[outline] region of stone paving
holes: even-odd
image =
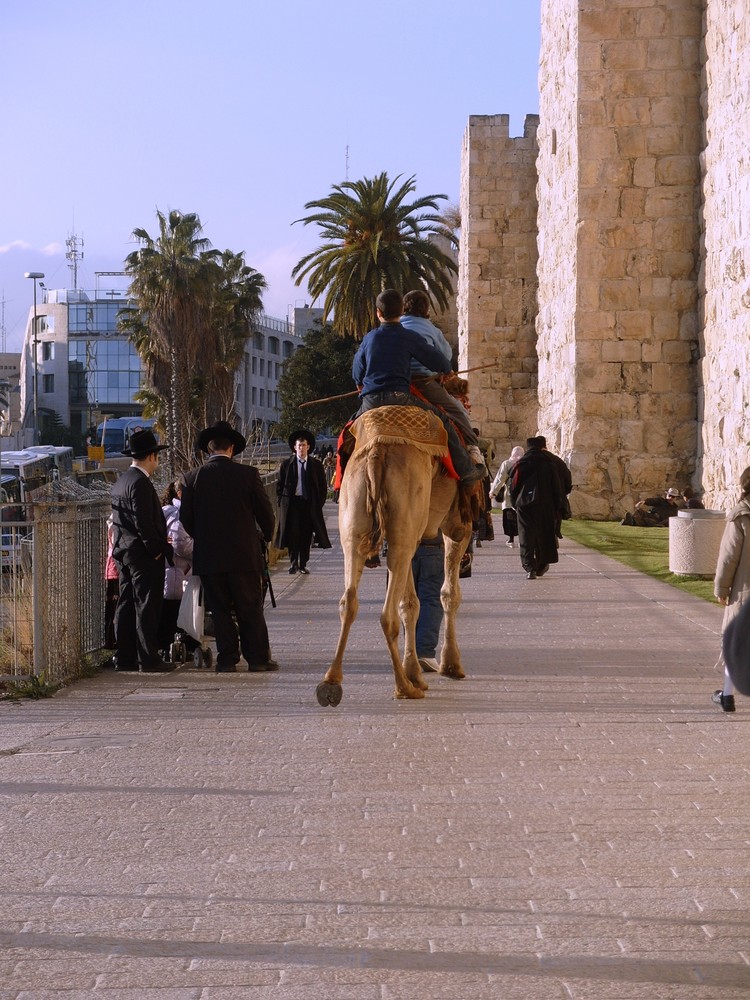
[[[341,552],[314,550],[310,576],[289,578],[284,562],[274,577],[279,607],[267,613],[280,673],[222,675],[185,669],[167,676],[103,673],[44,702],[0,703],[0,1000],[56,997],[317,1000],[725,1000],[750,995],[750,875],[748,871],[750,703],[740,698],[734,717],[711,705],[722,611],[565,541],[559,564],[542,580],[526,581],[517,554],[500,539],[477,550],[472,579],[464,581],[459,631],[468,678],[459,682],[433,676],[424,701],[397,701],[378,621],[386,570],[367,571],[345,666],[344,699],[338,708],[319,708],[314,693],[336,641],[342,572]]]

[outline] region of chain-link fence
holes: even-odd
[[[26,518],[21,521],[2,521],[0,616],[0,674],[14,678],[44,674],[48,681],[63,681],[79,674],[87,656],[104,646],[104,616],[106,541],[106,522],[110,509],[109,487],[103,483],[101,489],[87,489],[69,478],[38,489],[23,508]]]

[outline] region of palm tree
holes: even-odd
[[[216,257],[215,285],[210,318],[210,323],[216,334],[217,352],[212,359],[203,359],[200,368],[205,380],[205,390],[203,402],[203,416],[206,426],[220,419],[231,420],[234,406],[234,375],[242,359],[247,338],[252,334],[263,308],[262,295],[267,283],[263,275],[245,263],[244,254],[225,250]],[[205,360],[211,360],[211,367],[206,367]]]
[[[323,296],[324,319],[333,314],[332,326],[339,333],[348,333],[360,338],[377,323],[374,300],[383,288],[392,287],[405,291],[424,287],[440,311],[446,309],[452,292],[451,275],[457,273],[456,263],[429,237],[442,236],[455,246],[456,238],[437,211],[439,201],[447,199],[446,195],[429,195],[409,202],[405,200],[416,188],[414,175],[397,187],[401,175],[391,182],[384,171],[374,178],[334,185],[329,197],[307,203],[304,208],[318,210],[296,221],[319,226],[325,242],[298,262],[292,272],[298,286],[307,276],[309,292],[314,299]]]
[[[132,236],[143,246],[126,257],[125,270],[132,280],[131,292],[148,333],[143,342],[151,358],[152,373],[160,362],[167,367],[169,382],[167,387],[153,385],[157,391],[166,389],[166,430],[171,473],[189,463],[194,429],[190,417],[190,380],[200,354],[205,367],[212,362],[217,352],[217,337],[209,322],[213,293],[216,282],[216,251],[211,250],[209,241],[201,236],[202,228],[198,214],[172,211],[167,216],[157,210],[159,235],[153,239],[145,229],[135,229]]]

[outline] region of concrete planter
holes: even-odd
[[[692,575],[712,578],[715,573],[726,517],[724,512],[712,510],[683,510],[669,520],[669,571],[677,575]]]

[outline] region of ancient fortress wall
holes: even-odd
[[[703,336],[699,399],[702,415],[700,476],[710,506],[720,509],[731,509],[738,496],[737,484],[741,471],[750,464],[750,97],[748,83],[750,60],[750,5],[744,0],[709,0],[706,11],[704,101],[706,121],[706,147],[703,159],[704,221],[705,258],[701,284]]]
[[[578,237],[580,156],[576,109],[579,84],[577,0],[544,0],[542,7],[542,36],[544,43],[540,56],[540,125],[538,131],[538,193],[539,211],[538,254],[538,315],[536,325],[539,363],[537,424],[547,438],[549,448],[564,457],[573,470],[575,484],[581,483],[587,473],[574,448],[578,428],[577,362],[590,360],[586,344],[580,351],[576,343],[577,306],[579,283]]]
[[[458,290],[459,370],[488,366],[469,375],[472,415],[484,436],[494,439],[498,456],[506,457],[512,447],[537,431],[536,372],[537,367],[535,323],[537,283],[536,131],[538,116],[527,116],[523,138],[510,138],[508,115],[472,116],[464,135],[461,182],[461,233]]]
[[[542,27],[545,56],[541,72],[542,115],[546,130],[558,130],[558,139],[570,119],[577,153],[577,207],[575,260],[574,402],[548,409],[546,402],[558,389],[540,382],[540,427],[552,427],[561,415],[560,440],[569,453],[577,493],[572,501],[576,513],[598,516],[616,515],[644,494],[687,483],[694,468],[696,435],[697,281],[699,258],[698,212],[700,203],[699,156],[702,146],[700,103],[701,0],[620,3],[607,0],[576,2],[568,16],[577,27],[562,26],[557,2],[545,0]],[[561,204],[568,188],[552,192],[539,217],[541,245],[555,240],[561,221],[570,227],[569,207]],[[571,47],[579,65],[575,104],[557,104],[551,83],[569,59]],[[555,340],[566,373],[570,357],[569,331],[562,329],[557,338],[542,326],[553,359]],[[544,174],[552,154],[546,149],[540,152],[540,174]],[[545,368],[545,382],[558,380],[557,365]]]

